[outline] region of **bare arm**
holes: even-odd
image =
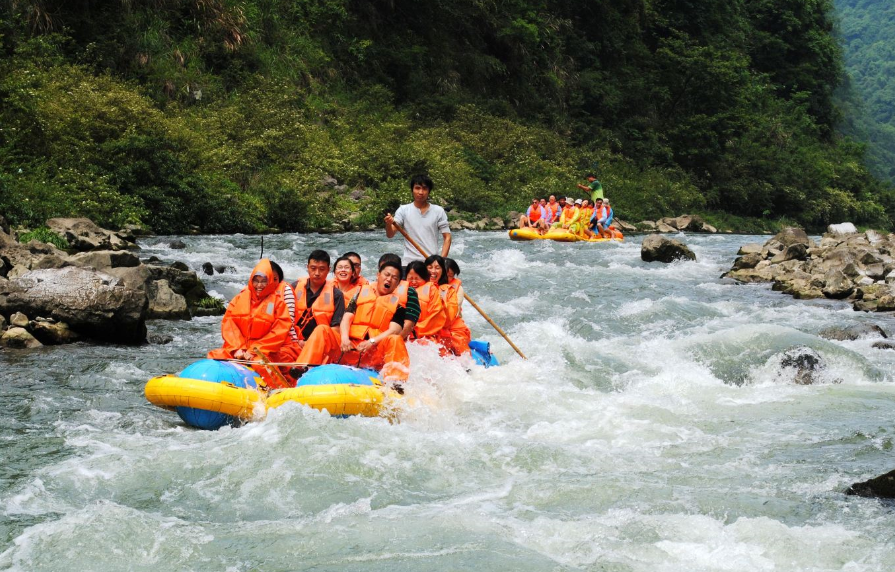
[[[441,257],[444,258],[448,257],[452,240],[452,235],[449,231],[442,234],[444,240],[441,253]]]
[[[340,349],[343,351],[351,351],[353,348],[349,337],[349,333],[355,314],[346,311],[340,324],[341,345]]]
[[[395,225],[393,216],[389,213],[384,217],[385,225],[385,229],[387,238],[393,238],[397,232],[397,229]]]

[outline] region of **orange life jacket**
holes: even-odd
[[[230,303],[222,320],[221,327],[224,343],[223,350],[231,353],[240,349],[252,351],[257,347],[267,355],[278,352],[285,343],[289,342],[292,320],[283,296],[283,291],[267,259],[262,259],[252,271],[251,277],[260,272],[268,277],[268,285],[259,296],[252,287],[250,278],[249,285],[238,294]]]
[[[394,293],[384,296],[379,296],[371,285],[362,286],[357,298],[355,315],[349,330],[349,338],[357,340],[362,340],[366,338],[375,336],[388,329],[391,321],[399,305],[399,297]]]
[[[449,281],[448,285],[458,288],[462,283],[461,279],[455,277],[455,278]]]
[[[460,314],[459,294],[458,285],[449,284],[439,285],[440,295],[445,308],[446,318],[445,327],[449,327]]]
[[[557,219],[557,215],[559,208],[559,203],[550,203],[548,202],[546,206],[549,210],[551,214],[551,219],[554,223]]]
[[[419,298],[420,310],[420,316],[415,326],[413,331],[416,337],[420,338],[433,336],[439,332],[444,326],[447,318],[438,287],[430,282],[428,282],[416,289]]]
[[[529,221],[533,223],[538,221],[541,217],[541,209],[540,205],[534,205],[528,209],[529,216],[528,214]]]
[[[369,280],[362,276],[359,276],[357,281],[355,284],[356,287],[358,287],[370,284]]]
[[[318,325],[329,326],[335,312],[334,294],[335,284],[334,280],[327,280],[311,307],[311,315],[306,317],[304,312],[308,309],[306,291],[309,278],[301,278],[295,284],[295,298],[296,302],[295,323],[297,332],[300,338],[301,333],[312,315]]]
[[[409,285],[407,280],[401,280],[398,285],[394,291],[393,294],[397,296],[400,304],[406,307],[408,298],[408,291]]]
[[[347,289],[343,289],[336,283],[334,287],[342,291],[345,302],[346,305],[359,291],[362,285],[356,284],[352,286]]]

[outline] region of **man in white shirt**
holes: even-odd
[[[410,182],[414,202],[399,207],[393,217],[389,212],[384,218],[387,238],[392,238],[397,232],[396,224],[402,226],[409,236],[429,254],[440,254],[443,258],[448,256],[451,243],[451,234],[446,213],[442,207],[429,203],[429,195],[434,186],[432,180],[427,175],[415,175]],[[405,238],[402,264],[405,270],[408,264],[415,260],[424,261],[425,257]],[[438,246],[438,234],[444,239],[440,250]]]

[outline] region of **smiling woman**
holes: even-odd
[[[275,362],[293,362],[298,351],[291,338],[292,320],[277,275],[268,259],[262,259],[252,270],[250,284],[230,302],[220,325],[224,343],[222,348],[208,352],[208,358],[224,360],[229,359],[252,360],[257,357]],[[271,387],[284,387],[284,381],[280,376],[259,371]]]

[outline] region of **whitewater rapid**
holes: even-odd
[[[337,419],[290,403],[259,423],[207,433],[186,428],[175,414],[148,405],[141,391],[148,377],[178,371],[219,343],[219,318],[149,323],[150,333],[173,336],[169,344],[128,347],[83,344],[0,354],[0,570],[193,570],[197,571],[344,570],[867,571],[895,570],[893,505],[842,494],[849,484],[893,470],[894,351],[871,348],[872,339],[833,343],[816,335],[825,327],[874,322],[895,335],[892,316],[857,313],[842,301],[796,301],[763,285],[740,285],[721,279],[740,245],[767,237],[681,235],[699,260],[665,265],[639,261],[640,237],[618,244],[512,243],[504,233],[455,232],[452,254],[459,261],[466,290],[530,358],[524,361],[467,305],[463,314],[475,337],[488,340],[503,365],[485,371],[462,359],[441,360],[431,348],[411,347],[412,372],[408,392],[415,403],[395,425],[381,418]],[[226,273],[203,278],[210,292],[229,299],[242,287],[261,250],[258,236],[182,236],[186,250],[171,250],[171,236],[142,240],[140,256],[183,261],[198,271],[205,261],[232,267]],[[350,249],[360,252],[367,277],[381,252],[401,250],[381,233],[266,236],[264,254],[281,263],[289,279],[301,276],[309,250],[322,247],[334,257]],[[778,357],[794,346],[810,346],[828,363],[815,386],[796,385]]]

